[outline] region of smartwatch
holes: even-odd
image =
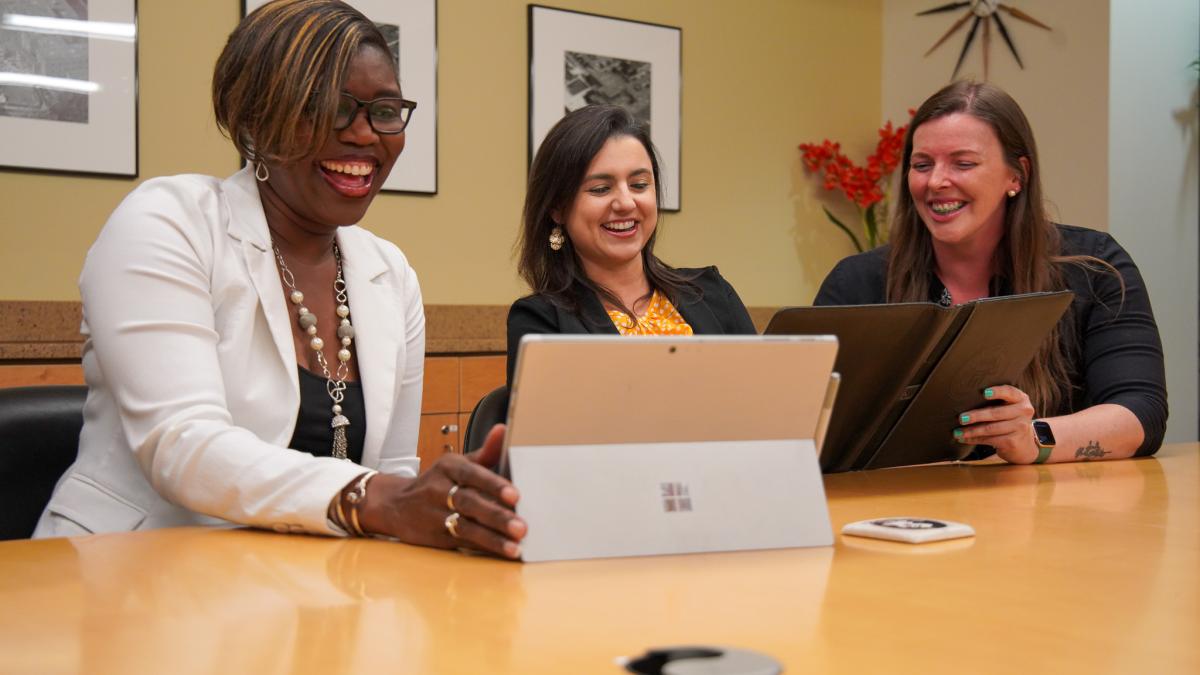
[[[1050,456],[1056,444],[1056,441],[1052,430],[1050,426],[1046,421],[1034,419],[1032,423],[1035,441],[1038,446],[1039,450],[1037,458],[1032,462],[1035,464],[1041,464],[1046,462]]]

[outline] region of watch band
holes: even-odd
[[[1053,431],[1049,424],[1043,420],[1035,418],[1032,422],[1032,429],[1035,442],[1039,449],[1038,456],[1033,462],[1035,464],[1041,464],[1046,462],[1052,453],[1056,443]]]

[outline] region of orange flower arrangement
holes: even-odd
[[[866,249],[856,234],[823,205],[823,210],[831,222],[847,234],[859,252],[885,243],[887,238],[886,223],[887,201],[891,175],[900,163],[907,125],[896,127],[889,121],[878,130],[879,139],[876,149],[867,159],[865,166],[858,166],[841,152],[840,145],[827,139],[819,144],[800,144],[804,165],[810,171],[823,173],[823,187],[828,191],[840,190],[858,209],[866,244]],[[909,110],[910,117],[915,111]]]

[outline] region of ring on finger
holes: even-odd
[[[446,505],[451,512],[456,511],[456,508],[453,502],[453,499],[458,490],[460,489],[460,485],[456,483],[452,486],[448,492],[446,499]]]
[[[447,516],[444,522],[445,527],[452,537],[458,538],[459,536],[457,525],[461,515],[457,512],[453,512],[448,516]]]

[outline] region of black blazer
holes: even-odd
[[[588,289],[581,288],[577,295],[580,307],[580,313],[574,313],[556,305],[543,295],[532,295],[521,298],[511,305],[507,320],[507,384],[511,387],[519,343],[524,334],[619,334],[604,308],[600,298]],[[681,274],[690,277],[701,293],[697,298],[687,294],[681,299],[677,309],[696,334],[757,334],[756,329],[746,308],[733,288],[719,273],[715,266],[698,269],[680,269]]]

